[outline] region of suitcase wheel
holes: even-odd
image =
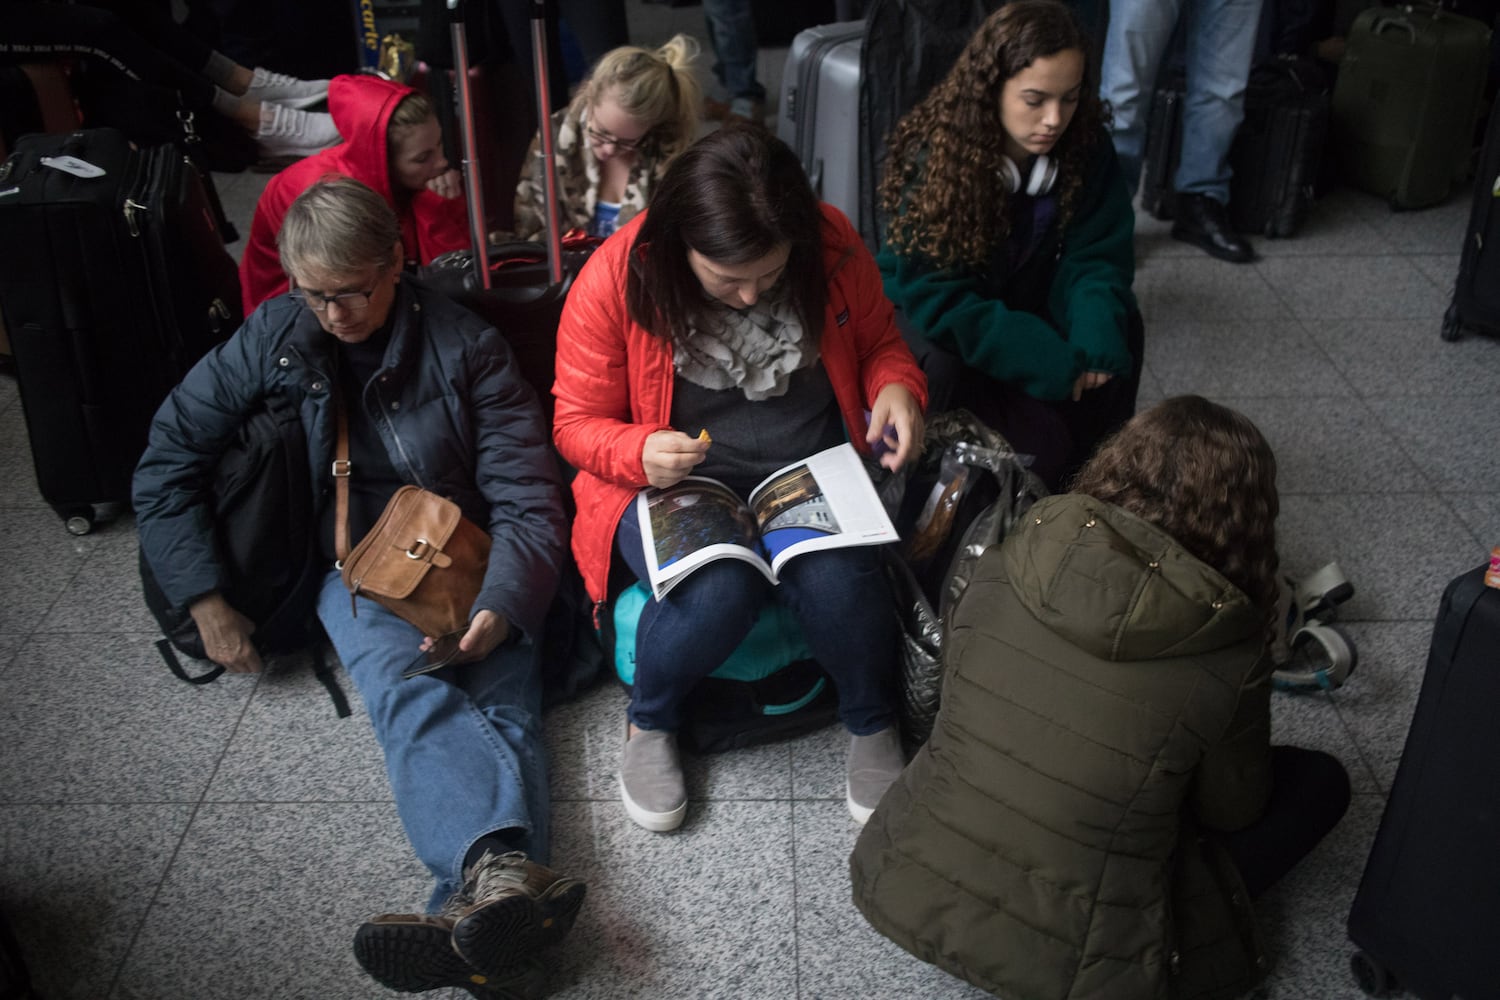
[[[1450,303],[1444,315],[1440,332],[1442,340],[1452,342],[1461,339],[1465,331],[1464,326],[1458,315],[1456,303]]]
[[[71,535],[81,536],[89,534],[95,526],[95,513],[92,505],[62,508],[59,513],[64,519],[66,529]]]
[[[1364,952],[1356,950],[1351,957],[1350,963],[1352,971],[1359,987],[1366,995],[1374,997],[1383,997],[1392,995],[1398,988],[1395,977],[1387,968]]]

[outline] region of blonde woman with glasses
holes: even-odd
[[[700,47],[692,37],[680,34],[655,50],[623,45],[603,55],[568,107],[553,116],[552,123],[560,221],[564,231],[583,230],[592,236],[607,237],[643,209],[668,163],[696,138],[702,92],[692,67]],[[521,239],[539,239],[547,228],[544,176],[545,163],[539,137],[532,142],[517,189],[515,208],[516,232]]]

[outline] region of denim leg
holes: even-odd
[[[1166,52],[1184,0],[1117,0],[1111,3],[1101,73],[1101,96],[1113,109],[1112,137],[1132,199],[1139,187],[1149,113],[1159,67]]]
[[[1263,0],[1193,0],[1188,9],[1186,95],[1184,100],[1182,153],[1173,183],[1177,192],[1206,195],[1227,205],[1232,171],[1228,161],[1230,148],[1243,117],[1244,99]]]
[[[418,653],[420,631],[376,603],[359,597],[357,618],[351,612],[350,596],[337,572],[328,573],[317,604],[319,617],[366,707],[384,756],[391,787],[408,840],[437,883],[427,906],[431,913],[461,886],[463,858],[471,845],[484,834],[504,830],[531,856],[545,863],[548,847],[548,788],[540,725],[541,682],[536,647],[527,640],[501,645],[486,659],[403,680],[399,675]]]
[[[840,719],[853,735],[870,735],[895,723],[895,685],[899,639],[896,616],[888,582],[880,565],[881,553],[874,546],[810,552],[783,564],[776,596],[796,614],[812,653],[836,684]]]
[[[705,564],[680,581],[659,601],[651,597],[642,610],[636,633],[636,669],[628,717],[638,728],[677,731],[681,726],[680,703],[696,683],[724,663],[752,628],[760,608],[767,600],[771,586],[758,570],[739,560],[727,559]],[[650,585],[634,503],[629,506],[619,522],[615,541],[628,566],[644,584]]]
[[[766,91],[756,77],[757,38],[750,0],[703,0],[707,33],[716,61],[712,70],[731,98],[746,98],[764,103]]]

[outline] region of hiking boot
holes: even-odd
[[[663,730],[642,730],[628,737],[623,752],[620,775],[622,797],[630,818],[644,828],[657,832],[667,832],[679,828],[685,816],[687,805],[685,787],[675,733]]]
[[[261,103],[261,125],[254,137],[262,157],[269,159],[298,159],[312,155],[342,141],[330,114],[302,111],[274,103]]]
[[[452,919],[451,947],[475,970],[496,978],[535,952],[555,944],[571,930],[586,893],[585,883],[528,860],[521,851],[498,855],[487,851],[466,873],[464,887],[444,906],[444,914]]]
[[[447,917],[410,914],[381,914],[358,928],[354,941],[355,956],[364,970],[382,985],[399,992],[413,993],[446,988],[462,988],[475,997],[509,1000],[535,1000],[544,994],[546,983],[545,970],[535,958],[529,958],[493,976],[475,970],[454,949],[451,936],[453,921]]]
[[[905,763],[896,726],[890,726],[873,734],[862,736],[852,736],[848,757],[846,788],[847,804],[854,819],[862,825],[866,822],[889,787],[899,775]]]
[[[271,102],[295,109],[305,109],[326,100],[330,80],[303,80],[257,67],[253,71],[252,81],[242,98],[264,102]]]

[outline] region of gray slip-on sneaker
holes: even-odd
[[[866,822],[889,787],[899,775],[905,765],[898,732],[894,725],[873,734],[862,736],[852,736],[848,757],[846,790],[848,807],[854,819],[862,825]]]
[[[676,736],[673,732],[661,730],[642,730],[627,739],[622,758],[620,777],[623,802],[631,819],[646,829],[658,832],[667,832],[678,828],[685,817],[687,802]]]

